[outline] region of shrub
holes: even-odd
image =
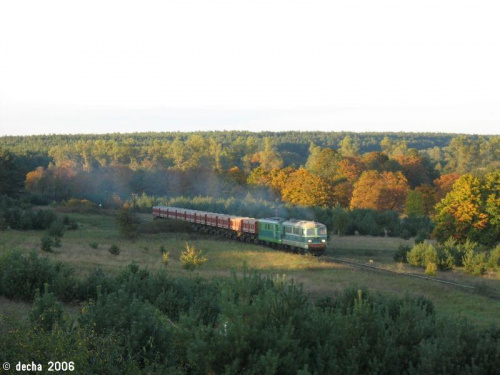
[[[500,244],[499,244],[489,252],[488,261],[488,266],[496,270],[500,267]]]
[[[403,229],[400,234],[400,236],[402,239],[409,240],[411,238],[411,234],[407,229]]]
[[[139,220],[136,214],[135,215],[131,209],[122,208],[120,211],[117,218],[120,232],[125,238],[130,239],[135,239],[138,235]]]
[[[0,293],[11,299],[19,299],[27,301],[31,301],[34,297],[36,291],[44,287],[45,284],[53,285],[58,275],[58,269],[46,258],[40,257],[34,250],[26,256],[17,251],[4,254],[0,258]]]
[[[425,231],[421,230],[417,233],[417,235],[414,240],[415,244],[422,243],[427,239],[429,238],[429,234]]]
[[[164,245],[161,245],[160,248],[160,253],[162,254],[166,252],[166,249]]]
[[[116,244],[112,244],[109,248],[108,251],[113,255],[119,255],[120,253],[120,249]]]
[[[438,270],[437,264],[433,262],[428,262],[425,270],[425,274],[431,276],[435,276],[437,273],[437,268]]]
[[[47,290],[49,285],[45,284],[44,292],[41,296],[39,291],[36,291],[35,298],[32,309],[31,309],[29,314],[30,322],[36,326],[41,330],[50,331],[56,324],[61,325],[63,321],[63,311],[60,303],[57,302],[55,296]]]
[[[56,220],[51,224],[46,233],[52,237],[62,237],[64,233],[64,226],[62,222],[63,221]]]
[[[190,245],[186,242],[186,248],[181,254],[180,258],[182,267],[187,270],[193,270],[198,267],[202,264],[208,260],[205,257],[201,255],[201,250],[196,252],[194,245]]]
[[[88,305],[84,308],[79,318],[79,322],[83,327],[87,327],[102,335],[116,333],[120,339],[120,345],[126,349],[126,357],[133,357],[143,365],[147,361],[167,362],[173,359],[171,336],[171,324],[166,317],[161,315],[160,311],[149,303],[123,291],[119,291],[108,295],[100,294],[95,302]]]
[[[169,252],[164,252],[162,255],[162,261],[165,266],[167,266],[169,262]]]
[[[445,247],[438,246],[436,250],[437,250],[438,260],[438,265],[439,269],[444,271],[453,269],[456,263],[455,257],[449,249]]]
[[[97,249],[98,247],[98,243],[96,242],[93,242],[89,243],[89,246],[94,249]]]
[[[53,240],[53,246],[56,247],[61,247],[61,241],[60,237],[54,237]]]
[[[43,251],[50,252],[52,251],[52,247],[54,244],[53,240],[50,236],[46,235],[44,235],[41,239],[41,250]]]
[[[438,257],[436,249],[430,244],[425,243],[421,243],[416,245],[408,252],[407,257],[408,263],[414,266],[426,267],[428,263],[433,263],[438,264]]]
[[[411,247],[407,245],[403,244],[401,244],[396,252],[393,257],[394,261],[398,262],[399,263],[406,263],[407,261],[407,254],[411,249]]]
[[[480,253],[476,252],[472,250],[470,250],[463,256],[462,261],[463,265],[466,272],[477,276],[485,274],[487,269],[486,264],[486,254],[482,252]]]

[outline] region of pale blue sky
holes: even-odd
[[[0,1],[0,134],[91,133],[143,131],[229,130],[424,131],[499,134],[500,124],[500,24],[497,20],[500,9],[498,1],[445,1],[441,0],[347,1],[190,1],[42,1]]]

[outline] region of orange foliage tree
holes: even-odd
[[[436,187],[435,201],[438,202],[442,200],[452,189],[454,184],[461,176],[457,173],[451,173],[445,174],[440,176],[439,178],[434,180],[434,183]]]
[[[405,176],[400,172],[380,172],[373,170],[363,172],[359,180],[355,183],[352,198],[350,204],[350,209],[359,208],[367,208],[382,211],[387,210],[402,211],[405,203],[406,196],[409,190],[409,185]]]
[[[287,182],[283,187],[282,192],[282,199],[287,202],[297,205],[308,206],[321,206],[325,207],[331,205],[333,200],[331,185],[316,175],[307,171],[306,169],[300,168],[289,175]]]

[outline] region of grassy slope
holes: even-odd
[[[67,231],[62,241],[62,247],[49,254],[43,254],[54,260],[70,264],[82,275],[97,265],[110,272],[116,272],[133,261],[152,270],[163,268],[159,248],[163,245],[171,253],[168,269],[172,275],[186,275],[191,274],[181,268],[179,257],[187,240],[203,251],[209,261],[196,273],[203,277],[227,276],[233,268],[240,269],[245,262],[249,268],[272,275],[286,275],[287,279],[293,279],[304,284],[304,289],[310,292],[312,296],[334,296],[340,289],[353,284],[386,293],[402,294],[406,293],[423,295],[433,300],[441,314],[463,315],[481,325],[494,324],[500,325],[500,301],[476,294],[458,290],[452,287],[426,281],[354,269],[341,265],[325,262],[317,258],[280,252],[256,245],[237,242],[199,234],[165,233],[143,236],[134,242],[123,240],[117,230],[113,216],[72,214],[81,227],[76,231]],[[407,265],[396,265],[391,256],[403,240],[365,237],[333,237],[329,246],[329,252],[337,256],[365,262],[373,260],[375,265],[415,272],[422,272]],[[27,232],[10,231],[0,233],[0,252],[16,249],[27,252],[33,249],[39,250],[40,239],[43,233],[31,231]],[[467,283],[477,282],[478,278],[467,277],[460,271],[438,273],[439,278],[448,278]],[[0,314],[5,314],[13,311],[15,304],[0,298]],[[486,281],[490,286],[500,290],[500,282],[496,275],[492,275]],[[115,242],[121,249],[120,255],[114,257],[107,250]],[[98,249],[90,249],[89,242],[98,242]],[[18,304],[19,312],[26,311],[26,304]]]

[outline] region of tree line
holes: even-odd
[[[452,236],[461,241],[470,236],[492,244],[499,239],[497,220],[498,193],[497,174],[500,164],[500,136],[485,137],[418,134],[392,134],[366,133],[360,134],[305,132],[263,133],[229,132],[200,132],[196,133],[152,133],[121,135],[2,137],[0,144],[8,145],[12,150],[0,153],[1,194],[14,195],[24,189],[44,200],[87,199],[105,206],[120,205],[143,194],[148,196],[189,197],[204,196],[243,199],[251,197],[285,205],[313,207],[374,210],[378,212],[393,211],[401,215],[433,217],[436,223],[435,235],[439,240]],[[455,192],[443,201],[453,189],[469,184],[471,178],[478,187],[469,189],[475,211],[474,218],[468,218],[452,208],[461,198]],[[434,142],[433,147],[417,149],[409,146],[420,140],[424,148]],[[374,140],[380,140],[376,151],[369,151]],[[28,153],[41,152],[37,157]]]

